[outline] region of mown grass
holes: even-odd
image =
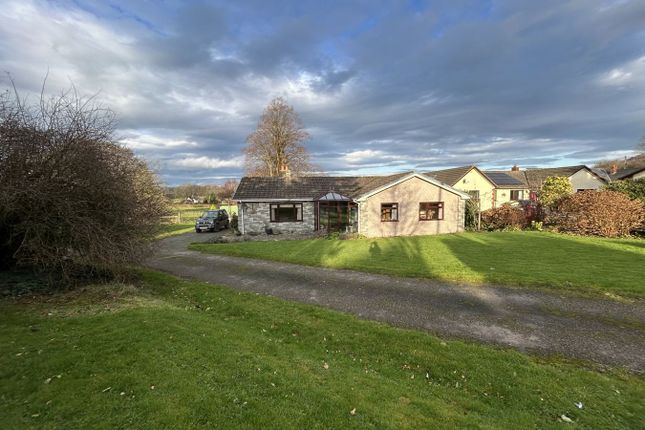
[[[160,226],[160,230],[157,236],[157,239],[162,239],[168,237],[174,236],[194,231],[195,227],[194,221],[189,223],[173,224],[164,224]]]
[[[3,428],[62,428],[66,429],[251,428],[563,428],[562,415],[572,420],[569,428],[643,428],[645,424],[645,381],[639,376],[612,369],[604,373],[555,360],[543,361],[515,352],[456,341],[445,341],[421,332],[399,329],[311,306],[239,292],[199,282],[190,282],[153,272],[141,272],[142,280],[135,286],[99,286],[43,298],[0,301],[0,418]]]
[[[307,265],[358,270],[401,276],[434,278],[447,281],[477,284],[491,283],[522,286],[534,286],[641,297],[645,297],[645,241],[637,239],[605,239],[536,232],[492,232],[446,235],[386,238],[382,239],[278,241],[264,242],[242,242],[227,244],[192,244],[189,248],[204,252],[281,261]]]

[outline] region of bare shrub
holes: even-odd
[[[553,214],[549,217],[549,221],[560,231],[586,235],[595,235],[609,237],[627,236],[632,231],[645,226],[645,203],[637,200],[630,200],[625,194],[614,191],[582,191],[569,196],[562,200]]]
[[[0,95],[0,263],[6,266],[21,265],[34,267],[68,276],[82,270],[84,274],[113,273],[122,264],[139,260],[144,254],[151,239],[157,233],[161,218],[166,212],[166,202],[156,175],[128,149],[115,142],[113,113],[94,104],[91,99],[82,99],[72,90],[50,99],[42,95],[37,103],[29,105],[14,90]]]
[[[481,213],[481,218],[482,228],[488,230],[496,230],[519,229],[525,228],[527,225],[527,219],[522,208],[509,205],[511,204],[505,204],[499,207],[486,210]]]

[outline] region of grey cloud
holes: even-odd
[[[122,134],[137,142],[151,135],[155,140],[138,146],[137,152],[161,165],[164,181],[173,182],[241,175],[241,168],[211,160],[235,160],[269,99],[280,94],[288,98],[313,133],[308,145],[318,164],[330,171],[366,172],[432,168],[474,163],[494,167],[592,161],[610,152],[632,149],[644,131],[642,101],[645,94],[645,3],[638,1],[615,2],[507,1],[465,3],[435,2],[414,11],[404,3],[362,1],[336,3],[306,2],[278,5],[265,1],[213,2],[187,5],[183,2],[122,4],[84,3],[82,8],[72,2],[59,4],[23,2],[29,15],[13,17],[15,1],[9,1],[0,13],[0,69],[10,71],[21,89],[38,92],[43,75],[50,69],[50,89],[57,90],[71,81],[86,93],[100,92],[100,99],[117,110]],[[186,157],[203,158],[212,169],[177,165],[174,161]]]

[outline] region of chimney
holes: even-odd
[[[515,172],[520,171],[520,169],[518,165],[516,164],[514,164],[511,169],[511,171]]]
[[[612,175],[615,175],[617,173],[618,169],[618,167],[616,163],[613,163],[610,168],[610,172],[608,172]]]
[[[288,164],[284,163],[282,164],[281,165],[279,171],[280,171],[280,175],[283,176],[287,177],[287,178],[291,176],[291,173],[289,169]]]

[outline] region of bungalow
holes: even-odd
[[[527,199],[529,191],[522,173],[522,175],[513,175],[519,171],[510,172],[498,171],[489,171],[483,172],[474,165],[465,166],[429,172],[425,173],[442,182],[460,190],[467,192],[471,197],[479,203],[480,210],[485,210],[497,207],[505,203],[510,203]]]
[[[609,176],[610,176],[612,180],[630,180],[645,179],[645,166],[640,167],[621,169],[613,169],[609,172]]]
[[[602,188],[610,179],[599,170],[589,168],[585,165],[576,165],[570,166],[551,168],[528,169],[524,171],[529,189],[535,192],[539,191],[547,177],[566,177],[570,180],[573,191],[576,192],[590,190],[596,190]]]
[[[552,176],[568,177],[575,192],[592,189],[598,189],[610,181],[609,176],[603,171],[599,169],[592,169],[584,165],[569,166],[554,168],[540,168],[521,170],[515,165],[510,170],[489,170],[483,171],[472,165],[428,172],[426,174],[450,186],[468,193],[472,199],[478,200],[481,211],[497,207],[507,203],[514,203],[531,199],[541,188],[546,178]],[[645,176],[645,168],[642,172]]]
[[[442,234],[464,231],[465,203],[469,195],[424,174],[409,172],[390,176],[344,177],[321,176],[309,177],[242,177],[233,197],[238,203],[240,231],[244,234],[254,234],[273,231],[307,233],[318,231],[352,231],[371,237]]]

